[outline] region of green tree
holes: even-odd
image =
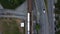
[[[9,9],[14,9],[23,3],[25,0],[0,0],[0,2],[4,8]]]
[[[57,3],[55,4],[56,8],[59,8],[60,10],[60,0],[57,0]]]
[[[40,28],[40,24],[36,23],[36,26],[35,26],[37,33],[38,34],[38,32]]]

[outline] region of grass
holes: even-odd
[[[21,5],[25,0],[0,0],[0,2],[4,8],[9,9],[14,9]]]
[[[7,22],[3,22],[3,26],[5,29],[4,34],[20,34],[18,28],[17,24],[15,23],[17,22],[12,21],[14,22],[10,22],[8,26]]]
[[[2,26],[3,26],[4,30],[3,28],[3,34],[23,34],[25,32],[20,32],[19,29],[18,25],[16,21],[16,19],[14,19],[8,20],[7,18],[5,19],[6,18],[1,19],[0,17],[0,23],[3,23],[2,24],[2,25],[0,24]]]

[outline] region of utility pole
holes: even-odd
[[[33,34],[33,20],[32,9],[32,0],[28,0],[28,13],[30,13],[30,34]]]

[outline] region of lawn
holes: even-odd
[[[2,29],[3,34],[24,34],[24,31],[23,32],[21,32],[22,29],[21,28],[19,29],[19,25],[17,24],[16,19],[10,19],[10,20],[8,18],[4,18],[2,19],[0,18],[0,26],[2,26],[3,29]],[[1,24],[2,23],[2,24]],[[1,27],[0,27],[1,28]],[[24,30],[24,29],[23,30]]]
[[[0,0],[0,2],[4,8],[9,9],[14,9],[21,5],[25,0]]]

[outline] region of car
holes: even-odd
[[[45,13],[45,9],[43,9],[43,13]]]

